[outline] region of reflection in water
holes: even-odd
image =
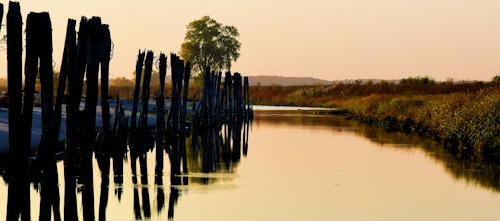
[[[112,151],[105,147],[96,147],[93,153],[95,160],[89,156],[85,159],[94,163],[84,163],[73,160],[68,155],[63,162],[49,161],[39,164],[31,161],[29,168],[18,164],[14,173],[2,172],[3,177],[8,186],[6,216],[8,220],[29,220],[37,217],[41,220],[96,220],[116,220],[120,214],[110,214],[109,210],[117,203],[128,205],[127,213],[132,217],[121,217],[121,219],[144,219],[162,217],[174,218],[175,208],[181,206],[183,193],[187,193],[190,187],[197,185],[205,186],[233,179],[232,175],[238,167],[241,155],[246,156],[248,152],[249,132],[253,126],[259,127],[261,124],[291,127],[326,129],[335,133],[349,133],[369,140],[384,148],[403,150],[418,148],[425,150],[425,154],[440,164],[455,178],[496,191],[500,191],[500,169],[498,165],[461,158],[451,154],[429,140],[398,133],[389,133],[382,129],[370,127],[351,121],[347,121],[337,117],[318,115],[296,115],[292,116],[271,114],[256,114],[253,122],[222,126],[219,130],[206,130],[195,136],[186,138],[186,157],[189,174],[181,174],[182,179],[186,179],[189,186],[170,185],[165,177],[162,169],[158,169],[158,153],[151,154],[151,147],[146,145],[140,149],[130,146],[131,152],[125,151],[125,147],[116,148]],[[38,215],[34,213],[36,205],[39,205]],[[167,159],[164,166],[168,168],[169,164]],[[4,166],[0,171],[6,171]],[[165,152],[160,152],[163,157]]]
[[[35,161],[23,164],[15,161],[11,171],[2,169],[3,178],[8,185],[7,220],[30,220],[33,212],[30,208],[30,184],[39,192],[39,220],[70,220],[95,220],[97,215],[98,220],[117,219],[113,217],[107,217],[107,210],[109,201],[110,175],[112,171],[114,187],[113,192],[114,197],[120,202],[124,192],[123,188],[124,176],[124,165],[130,160],[131,177],[133,192],[133,213],[136,220],[152,218],[152,211],[159,215],[165,213],[169,219],[173,219],[175,209],[182,192],[188,188],[175,185],[164,185],[163,166],[163,149],[154,158],[147,154],[154,149],[154,138],[148,136],[142,140],[132,139],[130,150],[127,155],[126,143],[113,142],[120,147],[114,148],[108,147],[98,140],[92,153],[81,152],[82,156],[78,157],[73,153],[66,153],[64,161],[58,163],[55,159],[39,163]],[[190,169],[191,173],[182,174],[183,184],[194,183],[203,185],[217,182],[217,178],[210,177],[210,173],[215,173],[219,171],[232,172],[232,168],[236,167],[240,159],[241,147],[248,149],[248,138],[251,121],[243,121],[228,125],[223,125],[219,128],[203,130],[201,134],[188,137],[180,144],[191,148],[185,148],[185,167]],[[60,200],[59,179],[64,183],[63,215],[60,211]],[[94,189],[94,177],[100,173],[100,185],[96,196]],[[63,178],[59,177],[57,165],[63,162],[64,170]],[[154,186],[148,183],[148,173],[154,171]],[[155,201],[156,211],[151,209],[151,198]],[[98,197],[98,206],[95,212],[94,197]],[[165,201],[168,196],[168,208],[165,210]],[[148,164],[148,160],[155,163],[154,167]],[[94,173],[93,168],[98,169],[99,173]],[[165,189],[170,190],[166,196]]]
[[[371,127],[355,121],[345,120],[339,117],[324,115],[315,115],[293,114],[288,115],[267,113],[255,116],[254,121],[255,126],[259,126],[262,123],[277,125],[295,126],[317,128],[325,128],[337,132],[349,132],[368,139],[372,142],[379,144],[384,147],[404,149],[413,148],[421,148],[425,151],[426,155],[441,163],[452,176],[457,179],[463,179],[472,184],[477,184],[495,191],[500,192],[500,165],[494,163],[481,161],[459,156],[446,150],[440,145],[431,140],[416,136],[412,136],[399,132],[388,132],[381,128]]]

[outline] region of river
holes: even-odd
[[[297,113],[286,113],[256,112],[250,128],[248,144],[243,141],[241,155],[231,155],[231,159],[225,159],[223,154],[217,154],[215,168],[211,173],[203,169],[203,154],[198,150],[188,148],[189,184],[173,188],[169,184],[169,161],[165,153],[164,185],[154,185],[155,151],[148,153],[148,184],[133,184],[129,157],[124,162],[123,177],[117,177],[111,168],[109,185],[103,185],[98,164],[94,159],[93,198],[93,211],[85,208],[81,185],[77,185],[76,197],[77,201],[76,210],[81,221],[89,210],[94,216],[114,220],[165,220],[169,218],[176,220],[395,220],[500,220],[500,168],[496,165],[458,158],[427,139],[409,136],[399,133],[389,133],[379,128],[370,127],[334,116]],[[40,193],[44,190],[35,182],[29,186],[31,219],[38,219],[41,213]],[[64,165],[60,160],[57,164],[59,205],[56,209],[64,218]],[[0,179],[0,217],[7,217],[9,186],[4,179]]]

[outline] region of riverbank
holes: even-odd
[[[428,95],[384,95],[378,94],[357,98],[347,99],[341,106],[342,112],[338,112],[349,118],[371,125],[382,127],[391,131],[402,131],[407,133],[430,137],[442,143],[444,147],[460,154],[469,154],[480,159],[486,159],[500,162],[500,87],[492,87],[473,92],[461,92],[448,94]]]

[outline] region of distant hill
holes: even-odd
[[[257,76],[249,76],[249,81],[251,86],[259,85],[263,86],[276,85],[284,86],[301,85],[329,85],[333,83],[333,81],[329,81],[310,77],[293,77],[273,76],[269,76],[259,75]]]

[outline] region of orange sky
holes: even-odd
[[[400,0],[252,0],[244,1],[222,0],[191,0],[175,1],[159,0],[153,1],[99,0],[73,1],[65,0],[32,0],[20,2],[24,20],[29,11],[49,11],[53,22],[54,58],[58,69],[61,59],[67,18],[79,19],[81,15],[91,16],[96,15],[101,16],[104,22],[109,24],[115,47],[110,69],[112,77],[121,76],[132,78],[137,50],[146,48],[153,49],[157,55],[160,51],[177,53],[184,36],[186,23],[207,14],[222,23],[236,26],[240,30],[242,46],[240,59],[233,66],[233,70],[249,75],[307,76],[332,80],[340,79],[369,78],[397,79],[412,75],[427,75],[439,80],[454,79],[465,79],[488,80],[500,72],[500,0],[422,0],[418,1]],[[6,77],[6,47],[2,44],[0,51],[0,77]],[[5,36],[5,25],[0,34]],[[0,0],[6,6],[8,1]]]

